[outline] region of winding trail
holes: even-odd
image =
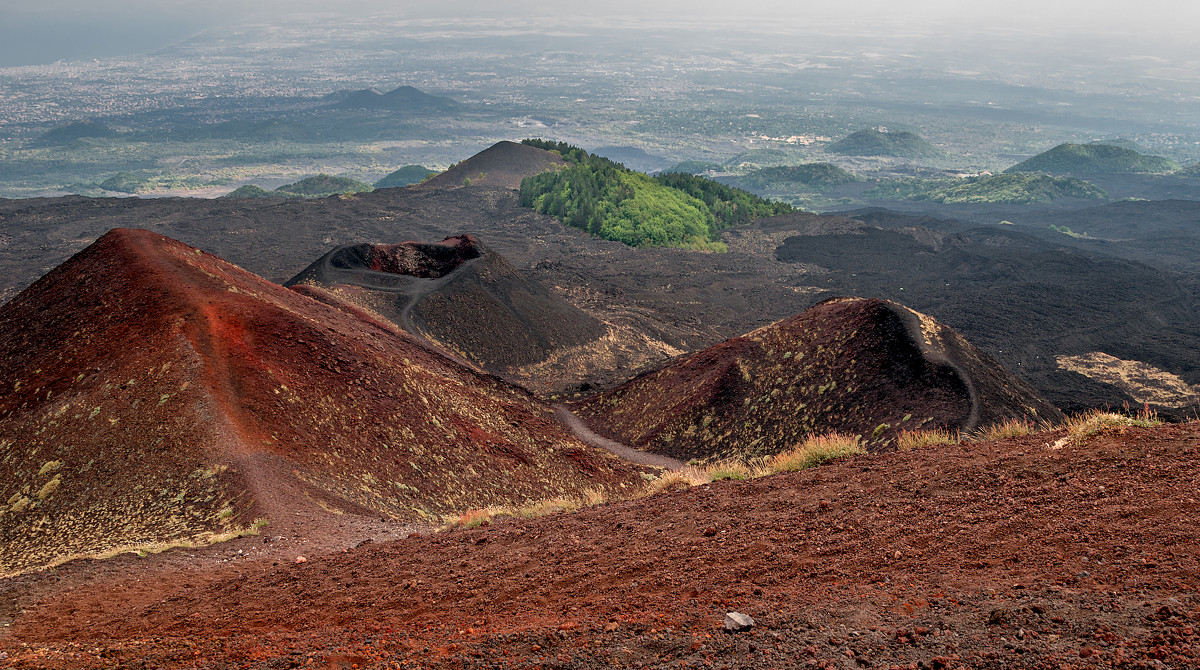
[[[642,451],[601,436],[592,431],[582,420],[563,404],[554,404],[554,408],[560,422],[566,427],[580,440],[594,447],[608,451],[621,458],[630,462],[673,470],[680,470],[685,467],[685,463],[669,457]]]

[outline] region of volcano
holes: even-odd
[[[333,300],[342,300],[367,308],[410,333],[423,336],[493,373],[502,374],[543,361],[559,350],[586,345],[607,333],[603,324],[538,283],[527,279],[500,255],[470,235],[460,235],[430,245],[414,242],[391,245],[345,245],[335,248],[284,285],[323,289],[322,294]]]
[[[390,324],[347,306],[332,307],[260,278],[214,256],[149,231],[115,229],[0,308],[0,513],[0,573],[11,573],[123,548],[206,539],[243,531],[261,518],[273,523],[302,514],[316,524],[355,516],[427,522],[472,507],[537,500],[591,488],[613,491],[641,480],[633,467],[576,440],[557,423],[552,409],[520,390],[449,360]]]
[[[952,330],[929,317],[892,302],[876,299],[834,298],[800,314],[679,359],[665,367],[646,373],[615,389],[588,398],[577,406],[576,412],[601,432],[639,449],[683,459],[774,454],[794,446],[804,435],[837,431],[860,435],[870,450],[890,448],[899,431],[926,428],[969,430],[1014,416],[1044,421],[1062,419],[1061,413],[1034,390]]]

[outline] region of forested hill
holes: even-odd
[[[745,191],[694,175],[671,172],[652,177],[565,143],[530,139],[525,144],[558,153],[568,162],[566,167],[527,177],[521,182],[520,201],[522,205],[555,217],[567,225],[588,231],[591,235],[636,247],[667,246],[724,252],[724,244],[719,239],[719,230],[748,223],[754,219],[794,211],[791,206],[766,200]]]

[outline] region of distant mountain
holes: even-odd
[[[428,179],[421,184],[421,188],[440,188],[473,185],[497,186],[510,189],[519,189],[524,178],[566,164],[561,155],[539,148],[507,141],[502,141],[452,166],[442,173]]]
[[[34,141],[37,146],[58,146],[65,145],[83,138],[104,138],[116,136],[116,131],[97,121],[90,119],[85,119],[58,126],[42,134]]]
[[[1011,417],[1055,420],[1062,414],[1029,386],[948,328],[928,317],[891,302],[875,299],[838,298],[826,301],[803,313],[695,353],[583,402],[576,411],[604,433],[638,448],[681,459],[768,455],[789,449],[806,435],[838,431],[861,435],[869,449],[884,449],[901,430],[923,428],[971,429]]]
[[[1070,177],[1055,177],[1044,174],[1021,173],[992,175],[965,179],[961,182],[938,187],[931,191],[913,198],[917,200],[927,200],[944,204],[967,203],[1045,204],[1065,199],[1102,200],[1109,198],[1106,192],[1085,181]]]
[[[150,190],[150,182],[143,177],[127,172],[120,172],[98,184],[100,189],[109,191],[132,194]]]
[[[427,94],[411,86],[402,86],[385,93],[373,88],[355,91],[333,105],[341,109],[378,109],[409,112],[448,112],[458,109],[458,103],[449,98]]]
[[[383,188],[403,187],[418,183],[438,173],[420,165],[407,165],[392,172],[375,182],[374,188],[378,189]]]
[[[246,184],[222,196],[224,198],[252,198],[289,197],[296,197],[291,194],[286,194],[269,191],[253,184]]]
[[[1107,174],[1168,172],[1179,169],[1179,165],[1173,161],[1157,156],[1144,155],[1130,149],[1104,144],[1089,144],[1085,145],[1066,143],[1039,154],[1007,169],[1005,173],[1041,172],[1052,174],[1077,174],[1100,173]]]
[[[679,172],[689,174],[697,175],[716,170],[720,170],[724,167],[719,163],[694,160],[687,160],[675,164],[670,167],[663,170],[663,172]]]
[[[44,567],[75,557],[172,542],[207,542],[221,535],[246,531],[260,517],[281,528],[300,517],[306,530],[363,517],[432,521],[476,506],[529,502],[595,487],[610,490],[642,481],[634,468],[576,440],[554,418],[552,408],[525,392],[453,362],[403,332],[347,305],[330,306],[266,281],[212,255],[148,231],[116,229],[107,234],[0,307],[0,567],[0,575]]]
[[[861,180],[855,175],[835,165],[828,163],[811,163],[802,165],[769,167],[756,170],[735,179],[735,185],[755,192],[792,191],[822,191]]]
[[[369,184],[345,177],[337,177],[325,174],[321,174],[306,178],[297,182],[278,187],[275,191],[280,194],[316,198],[338,194],[370,191],[373,187]]]
[[[389,245],[349,244],[335,248],[284,285],[321,288],[327,300],[348,302],[373,311],[412,334],[420,334],[493,373],[502,375],[522,366],[539,363],[570,348],[584,345],[605,334],[604,325],[540,284],[528,279],[497,253],[468,234],[431,244],[411,242]]]
[[[632,169],[648,173],[664,169],[670,165],[670,161],[662,156],[651,154],[638,147],[620,146],[605,146],[594,149],[591,154],[603,157]]]
[[[852,156],[884,156],[917,159],[937,158],[943,155],[942,151],[917,134],[908,131],[892,132],[884,132],[874,129],[863,129],[831,144],[826,149],[831,153]]]

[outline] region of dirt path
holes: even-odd
[[[665,456],[641,451],[599,435],[592,431],[581,419],[562,404],[555,404],[554,408],[561,423],[566,427],[580,440],[594,447],[608,451],[625,460],[644,465],[659,467],[670,470],[679,470],[685,467],[684,462]]]

